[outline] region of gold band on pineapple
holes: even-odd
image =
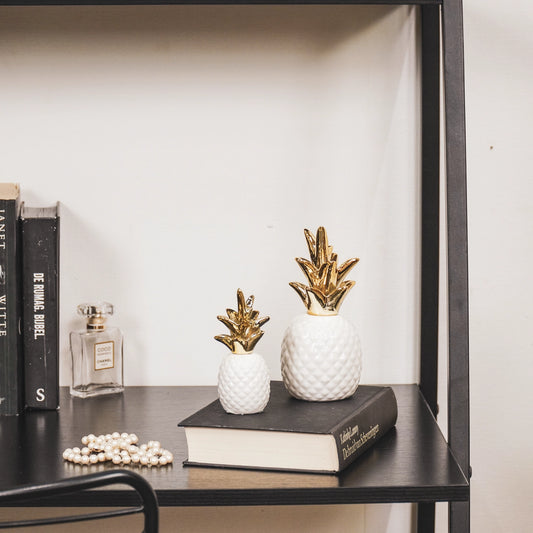
[[[355,281],[345,281],[344,279],[348,273],[358,262],[360,258],[352,258],[337,266],[337,254],[333,252],[333,247],[328,244],[328,238],[325,228],[320,226],[317,231],[316,238],[308,229],[304,230],[311,260],[296,257],[296,261],[304,273],[308,281],[309,286],[295,281],[288,284],[297,292],[307,309],[309,314],[321,316],[336,315],[349,290],[355,285]]]

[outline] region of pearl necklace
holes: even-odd
[[[173,456],[171,452],[162,448],[160,442],[151,440],[146,444],[137,445],[139,440],[135,434],[113,432],[115,433],[96,436],[92,433],[81,438],[82,447],[67,448],[62,455],[64,460],[77,464],[86,465],[109,461],[116,465],[128,465],[132,464],[140,466],[162,466],[173,463]]]

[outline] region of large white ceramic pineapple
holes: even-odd
[[[324,227],[319,227],[315,237],[308,229],[304,230],[311,259],[295,258],[307,278],[309,285],[296,282],[289,283],[301,298],[307,309],[307,314],[299,315],[292,321],[283,338],[281,356],[281,371],[284,384],[291,395],[302,400],[317,401],[328,401],[344,399],[353,395],[359,383],[361,372],[361,351],[360,342],[355,326],[337,313],[348,291],[355,285],[355,281],[346,281],[345,277],[359,259],[354,257],[337,266],[337,256],[328,242],[327,234]]]
[[[259,311],[253,309],[254,296],[250,296],[246,301],[240,288],[237,292],[238,310],[227,309],[227,317],[221,316],[216,317],[230,330],[230,335],[219,335],[214,338],[226,345],[232,352],[226,356],[220,366],[218,378],[218,391],[220,401],[225,411],[232,414],[251,414],[263,411],[267,404],[270,396],[270,378],[268,368],[263,357],[253,350],[264,333],[260,328],[269,320],[268,315],[259,319]]]

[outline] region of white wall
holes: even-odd
[[[414,51],[416,27],[412,9],[335,7],[164,7],[4,9],[0,29],[2,179],[20,181],[25,201],[34,205],[62,201],[62,383],[69,383],[68,331],[82,324],[74,315],[77,303],[102,298],[116,304],[116,322],[126,335],[126,384],[213,384],[225,349],[212,338],[226,329],[215,318],[236,303],[236,288],[255,294],[258,310],[272,317],[259,349],[267,359],[273,378],[279,377],[279,345],[289,320],[305,309],[287,282],[303,278],[293,257],[308,255],[302,229],[325,225],[341,260],[355,256],[362,258],[353,275],[358,284],[342,308],[360,327],[365,353],[365,382],[413,382],[416,378],[418,274],[417,260],[418,192],[416,57]]]
[[[530,265],[533,258],[533,182],[531,178],[533,137],[531,126],[533,119],[533,6],[525,0],[517,0],[504,6],[494,0],[464,0],[465,70],[466,98],[469,231],[471,434],[471,463],[473,470],[471,490],[471,532],[476,533],[527,532],[532,530],[531,503],[533,472],[531,414],[533,398],[530,384],[533,373],[531,319],[533,288]],[[439,504],[438,532],[447,531],[445,504]],[[440,417],[441,426],[446,429],[446,422]],[[447,386],[443,380],[441,390]]]
[[[465,37],[468,170],[469,174],[470,303],[472,460],[472,531],[490,533],[507,531],[526,532],[532,529],[531,504],[533,472],[531,415],[533,366],[532,317],[533,283],[531,273],[533,254],[533,182],[532,178],[533,66],[533,6],[525,0],[516,0],[504,6],[493,0],[465,0]]]

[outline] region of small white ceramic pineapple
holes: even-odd
[[[320,226],[315,237],[308,229],[304,230],[311,259],[295,258],[307,278],[309,286],[296,282],[289,283],[301,298],[307,309],[307,314],[297,316],[291,323],[283,338],[281,357],[281,372],[285,386],[291,395],[302,400],[317,401],[328,401],[344,399],[353,395],[359,383],[361,372],[361,349],[356,327],[337,313],[348,291],[355,285],[355,281],[345,281],[345,277],[359,259],[350,259],[337,267],[337,256],[328,242],[327,234],[324,228]]]
[[[264,359],[260,354],[254,352],[254,348],[264,333],[260,328],[269,320],[268,315],[259,319],[259,311],[253,309],[254,296],[250,296],[246,301],[240,288],[237,292],[238,310],[227,309],[227,317],[221,316],[216,317],[230,330],[230,335],[219,335],[214,338],[226,345],[233,352],[225,357],[219,369],[218,382],[219,399],[225,411],[232,414],[251,414],[263,411],[268,402],[270,394],[270,378],[268,368]]]

